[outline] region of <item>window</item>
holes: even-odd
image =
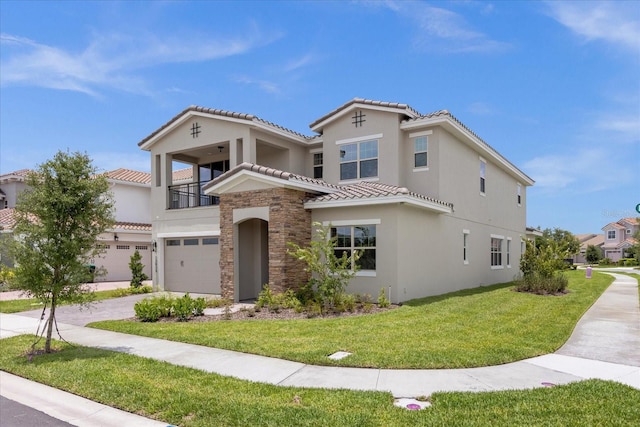
[[[102,250],[106,250],[110,249],[110,245],[104,244],[98,244],[97,247],[97,249]]]
[[[166,246],[180,246],[181,242],[179,239],[170,239],[166,240]]]
[[[428,136],[422,136],[414,139],[414,168],[427,167],[428,165],[428,159],[427,155],[428,151]]]
[[[482,158],[480,161],[480,192],[481,194],[485,194],[485,181],[486,163]]]
[[[626,229],[626,234],[631,234],[631,231],[633,230],[629,229]]]
[[[511,267],[510,258],[510,254],[511,238],[507,238],[506,247],[506,261],[507,267]]]
[[[205,245],[215,245],[219,244],[219,238],[215,237],[216,238],[203,238],[203,240],[202,244]]]
[[[518,183],[517,186],[517,203],[519,207],[521,204],[521,191],[522,187],[520,183]]]
[[[116,245],[116,249],[121,250],[129,250],[130,248],[130,246],[128,245]]]
[[[491,237],[491,267],[502,267],[502,244],[503,238],[497,237]]]
[[[464,265],[469,264],[468,251],[468,242],[469,230],[463,230],[463,261]]]
[[[355,264],[362,270],[376,270],[376,225],[360,225],[358,226],[340,226],[331,228],[331,237],[336,239],[335,255],[341,258],[345,252],[348,257],[352,255],[354,251],[359,251],[360,257]]]
[[[345,180],[361,178],[378,177],[378,140],[371,140],[358,143],[340,145],[340,180]]]
[[[322,179],[323,177],[323,153],[321,152],[319,153],[314,153],[313,156],[313,178],[318,179]]]
[[[616,231],[614,230],[611,230],[607,231],[607,239],[612,240],[612,239],[616,239]]]
[[[148,246],[136,245],[135,248],[137,250],[148,250]]]
[[[184,239],[184,246],[190,246],[199,245],[199,239]]]

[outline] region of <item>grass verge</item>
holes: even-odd
[[[396,426],[485,425],[502,426],[525,425],[568,425],[635,426],[640,416],[640,391],[618,383],[594,380],[547,388],[520,391],[436,393],[431,396],[432,407],[422,411],[409,411],[394,407],[391,393],[282,387],[244,381],[126,354],[84,347],[78,347],[56,342],[57,353],[37,356],[29,363],[25,354],[33,340],[33,336],[20,336],[3,340],[0,355],[0,369],[121,409],[183,427],[212,426],[280,426],[284,425],[307,426],[343,425],[356,426]]]
[[[43,305],[36,299],[15,299],[17,300],[0,301],[0,313],[13,313],[41,309]],[[102,291],[98,291],[94,292],[95,296],[95,301],[99,301],[107,299],[117,298],[131,295],[125,293],[129,288],[123,288],[121,289],[117,289]]]
[[[132,321],[109,321],[93,323],[92,327],[133,334],[269,356],[311,364],[387,368],[454,368],[496,365],[554,352],[567,340],[579,319],[613,280],[612,275],[594,274],[592,279],[586,280],[582,271],[571,271],[566,273],[569,279],[568,294],[561,296],[544,296],[514,292],[510,283],[466,290],[412,301],[397,309],[378,314],[355,317],[324,319],[198,322],[188,323],[144,323]],[[329,360],[326,356],[340,350],[351,352],[351,356],[338,361]]]

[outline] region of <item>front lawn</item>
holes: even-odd
[[[33,341],[33,336],[21,336],[2,340],[0,355],[0,369],[121,409],[183,427],[216,426],[451,426],[575,425],[635,426],[640,418],[640,391],[618,383],[594,380],[553,387],[519,391],[435,393],[429,398],[433,406],[421,411],[411,411],[394,407],[391,393],[282,387],[234,379],[127,354],[70,345],[56,342],[57,353],[36,356],[29,363],[25,354]]]
[[[569,279],[569,293],[562,296],[544,296],[514,292],[511,284],[503,284],[463,291],[411,301],[400,308],[377,314],[346,318],[290,320],[260,320],[177,323],[143,323],[135,321],[109,321],[92,323],[91,327],[269,356],[311,364],[387,368],[454,368],[496,365],[554,352],[567,340],[579,319],[614,279],[610,275],[595,273],[592,279],[586,280],[584,271],[571,271],[566,273]],[[340,349],[354,354],[337,362],[326,357]]]

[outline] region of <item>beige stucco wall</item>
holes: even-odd
[[[8,208],[13,208],[16,206],[18,194],[22,193],[26,189],[26,185],[22,182],[8,182],[10,183],[0,184],[0,188],[5,194],[6,199]]]

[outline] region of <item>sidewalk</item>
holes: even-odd
[[[437,391],[484,391],[544,387],[547,383],[562,384],[592,378],[617,381],[640,389],[640,356],[637,351],[640,346],[640,309],[638,305],[638,288],[635,280],[627,276],[614,274],[615,281],[581,319],[568,342],[556,353],[497,366],[461,369],[411,370],[351,368],[316,366],[255,355],[87,328],[66,324],[59,324],[59,329],[66,340],[77,344],[127,353],[242,379],[279,385],[318,388],[342,388],[347,389],[389,391],[396,397],[428,396]],[[0,338],[26,333],[34,333],[37,319],[16,315],[0,314]]]

